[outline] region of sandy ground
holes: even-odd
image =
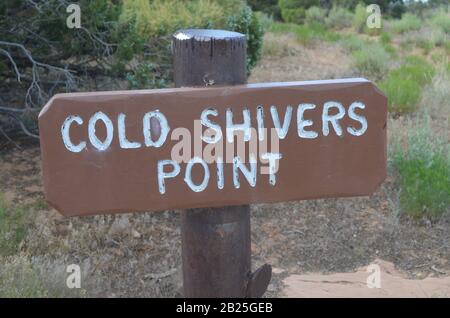
[[[390,296],[449,296],[450,254],[450,217],[444,217],[437,221],[413,220],[398,214],[398,188],[395,175],[391,170],[386,182],[370,197],[317,200],[272,204],[252,205],[252,260],[254,269],[267,262],[275,268],[266,296],[285,297],[323,296],[328,297],[365,296],[369,297]],[[11,204],[29,204],[31,219],[28,234],[20,249],[44,279],[58,286],[65,286],[65,265],[73,263],[80,264],[82,271],[82,287],[88,296],[121,297],[176,297],[181,295],[181,277],[180,222],[179,211],[101,216],[65,219],[44,203],[40,178],[40,153],[37,145],[29,145],[20,150],[12,148],[0,152],[0,190]],[[253,73],[249,82],[319,79],[353,76],[348,57],[334,44],[320,44],[310,48],[293,45],[283,48],[279,57],[265,57]],[[367,276],[366,267],[373,262],[379,262],[381,270],[381,289],[369,289],[366,285]]]
[[[350,273],[338,273],[326,275],[318,274],[290,275],[283,280],[285,286],[282,291],[282,297],[312,298],[318,297],[323,298],[334,297],[386,298],[399,297],[403,298],[432,297],[450,297],[450,277],[444,277],[440,278],[430,277],[420,280],[407,279],[404,274],[398,271],[392,263],[379,260],[375,260],[370,266],[358,268],[356,272]],[[374,277],[379,273],[378,279]]]

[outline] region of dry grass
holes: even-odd
[[[265,58],[269,59],[274,58],[272,59],[293,56],[299,54],[299,47],[296,43],[296,38],[291,34],[278,34],[276,35],[272,33],[267,33],[264,38],[263,49],[262,53]]]
[[[327,79],[343,77],[349,77],[353,75],[350,65],[351,61],[338,44],[334,43],[317,43],[312,47],[306,47],[296,42],[294,35],[286,34],[283,35],[267,33],[264,40],[263,54],[262,59],[258,66],[252,72],[248,82],[262,82],[293,81]]]
[[[443,129],[450,124],[450,68],[448,68],[449,62],[448,57],[447,60],[437,65],[438,72],[431,82],[431,84],[425,87],[420,105],[422,109],[426,111],[436,122],[437,126]]]

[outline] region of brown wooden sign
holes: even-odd
[[[334,197],[370,195],[386,177],[386,135],[387,99],[371,82],[364,79],[346,79],[321,81],[282,83],[252,84],[230,87],[194,88],[61,94],[54,96],[39,114],[44,189],[47,201],[65,216],[220,206]]]

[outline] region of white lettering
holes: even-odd
[[[119,143],[121,148],[126,149],[140,148],[141,147],[141,143],[137,142],[131,142],[127,139],[126,134],[125,123],[126,115],[122,113],[120,113],[118,117],[118,125]]]
[[[75,122],[79,125],[83,125],[83,121],[81,117],[75,115],[73,116],[68,116],[61,127],[61,131],[63,142],[65,146],[69,151],[74,152],[80,152],[86,147],[86,143],[85,141],[81,141],[78,145],[74,145],[71,140],[70,137],[70,127],[73,122]]]
[[[154,147],[158,148],[162,146],[166,140],[168,134],[170,130],[166,117],[158,110],[146,113],[143,118],[143,131],[145,143],[146,147]],[[151,119],[153,118],[158,119],[160,128],[160,133],[159,138],[154,142],[152,138]]]
[[[158,178],[158,182],[159,192],[162,194],[166,193],[165,192],[165,183],[164,179],[177,177],[176,176],[180,173],[180,168],[179,164],[172,160],[159,160],[157,166]],[[174,169],[170,172],[164,172],[164,168],[166,165],[171,165]]]
[[[313,139],[317,137],[318,133],[314,131],[305,131],[305,127],[308,127],[313,125],[313,121],[311,120],[305,120],[304,117],[304,112],[307,110],[311,110],[315,109],[316,105],[312,104],[301,104],[298,106],[297,113],[297,120],[298,136],[302,138]]]
[[[111,144],[113,137],[113,132],[114,130],[112,122],[107,115],[102,112],[97,112],[90,118],[88,126],[88,131],[89,139],[92,145],[100,151],[105,151]],[[106,137],[104,141],[99,140],[96,134],[96,124],[99,120],[103,122],[106,128]]]
[[[350,106],[348,112],[350,118],[354,120],[359,122],[361,125],[361,129],[357,130],[353,127],[347,127],[347,131],[352,135],[357,136],[362,136],[366,131],[368,127],[367,119],[363,116],[361,116],[355,113],[355,108],[365,109],[365,105],[363,103],[359,102],[353,102]]]
[[[331,122],[334,129],[337,135],[340,136],[342,135],[342,129],[337,121],[343,118],[345,114],[345,110],[342,104],[338,102],[332,101],[325,103],[323,108],[322,119],[322,123],[323,127],[322,128],[324,137],[329,135],[329,122]],[[339,113],[332,115],[329,114],[329,110],[332,108],[337,108]]]

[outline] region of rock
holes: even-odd
[[[141,236],[141,235],[137,230],[133,229],[132,228],[131,233],[134,239],[135,238],[140,238]]]

